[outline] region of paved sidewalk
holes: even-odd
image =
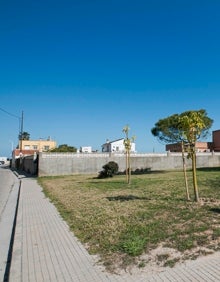
[[[183,265],[173,268],[165,268],[163,272],[153,274],[140,272],[140,274],[130,275],[129,273],[122,275],[111,275],[104,271],[97,265],[94,257],[89,255],[83,246],[70,231],[66,223],[62,220],[53,204],[45,197],[40,186],[37,183],[36,179],[23,177],[21,181],[20,201],[19,205],[11,268],[9,281],[14,282],[48,282],[52,281],[95,282],[103,282],[107,281],[114,282],[127,281],[125,282],[164,281],[220,281],[220,252],[213,255],[193,261],[188,262]]]

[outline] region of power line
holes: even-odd
[[[23,111],[22,114],[22,118],[18,116],[7,111],[0,107],[0,111],[4,112],[4,113],[8,114],[8,115],[18,119],[19,123],[18,128],[19,134],[21,134],[21,130],[23,130],[22,126],[23,128]]]
[[[9,112],[1,108],[0,109],[1,111],[11,116],[19,119],[20,121],[20,117]]]

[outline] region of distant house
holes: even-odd
[[[25,151],[29,150],[33,150],[39,152],[43,152],[48,151],[52,149],[56,148],[56,141],[54,141],[50,139],[46,140],[41,139],[37,140],[20,140],[19,143],[19,149],[21,150],[25,150]]]
[[[16,167],[16,160],[18,160],[28,156],[34,156],[34,158],[36,158],[38,153],[41,152],[45,152],[50,150],[56,148],[56,141],[54,141],[49,138],[48,140],[42,140],[44,139],[36,140],[19,140],[19,149],[17,149],[13,150],[12,155],[12,167]]]
[[[195,147],[197,152],[208,152],[213,151],[220,152],[220,130],[217,130],[212,132],[212,142],[196,142],[196,143]],[[166,147],[166,151],[175,152],[181,152],[181,143],[175,143],[173,144],[167,144]]]
[[[102,146],[102,152],[121,152],[119,153],[125,152],[124,139],[125,138],[120,138],[122,139],[118,139],[113,141],[109,141],[107,140]],[[131,144],[131,152],[135,152],[135,144],[133,141]]]
[[[84,146],[79,148],[81,149],[79,150],[81,154],[82,153],[92,153],[92,147],[90,146]]]
[[[210,152],[212,149],[212,142],[196,142],[195,147],[196,151],[199,152]],[[173,144],[167,144],[166,147],[166,151],[175,152],[180,152],[182,151],[181,147],[181,143],[175,143]]]

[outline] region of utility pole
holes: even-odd
[[[20,141],[19,139],[20,143],[19,141],[20,147],[20,152],[22,150],[22,146],[23,132],[23,126],[24,114],[22,110],[21,122],[20,135]]]

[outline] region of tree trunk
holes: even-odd
[[[184,177],[185,183],[186,193],[186,197],[188,201],[190,201],[189,190],[188,186],[188,182],[186,170],[186,164],[184,152],[184,145],[183,140],[181,144],[182,152],[183,167]]]
[[[131,171],[130,158],[130,149],[128,152],[128,184],[130,184],[131,175]]]
[[[129,183],[129,161],[128,150],[126,150],[126,182]]]
[[[196,159],[195,144],[194,145],[192,149],[192,165],[193,181],[194,193],[196,203],[197,202],[199,202],[199,197],[198,188],[197,181],[196,166]]]

